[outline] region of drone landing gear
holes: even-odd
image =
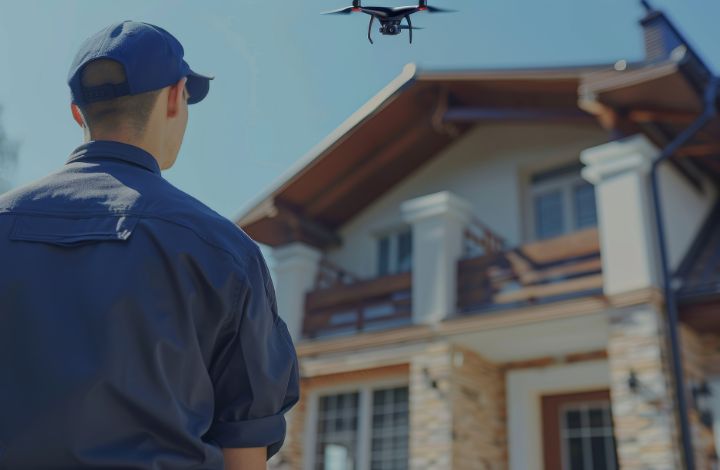
[[[375,18],[374,15],[370,15],[370,18],[368,32],[368,38],[371,44],[374,44],[371,35],[373,23]]]

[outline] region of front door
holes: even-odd
[[[548,395],[542,397],[544,470],[614,470],[618,469],[613,431],[609,392],[604,390],[586,392]]]

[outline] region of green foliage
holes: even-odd
[[[0,194],[10,189],[11,187],[12,176],[16,168],[18,159],[18,143],[10,139],[0,122]],[[0,108],[0,118],[2,113],[2,108]]]

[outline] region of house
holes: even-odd
[[[279,311],[291,331],[301,360],[302,400],[288,415],[288,437],[274,464],[296,469],[675,469],[692,459],[696,469],[714,468],[716,455],[711,411],[720,401],[709,393],[720,377],[720,281],[720,226],[717,184],[720,173],[720,128],[712,74],[663,14],[650,9],[644,20],[646,59],[640,63],[621,62],[608,66],[514,70],[422,71],[411,65],[319,145],[236,221],[256,240],[271,247]],[[658,206],[653,205],[652,164],[673,141],[680,144],[658,168]],[[707,120],[696,133],[687,131],[705,110]],[[659,238],[657,213],[661,215],[664,230]]]

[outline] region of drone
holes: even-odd
[[[373,45],[372,34],[373,21],[377,18],[380,23],[380,33],[384,35],[398,35],[404,30],[408,30],[409,34],[409,41],[412,45],[412,31],[423,28],[413,27],[410,16],[415,13],[422,11],[433,13],[453,12],[454,10],[444,9],[427,5],[427,0],[419,0],[418,6],[386,7],[379,7],[375,6],[363,7],[360,0],[353,0],[352,5],[347,7],[321,13],[324,14],[342,14],[346,15],[355,12],[360,12],[370,15],[370,20],[368,31],[368,39]],[[406,20],[407,25],[402,24],[402,20]]]

